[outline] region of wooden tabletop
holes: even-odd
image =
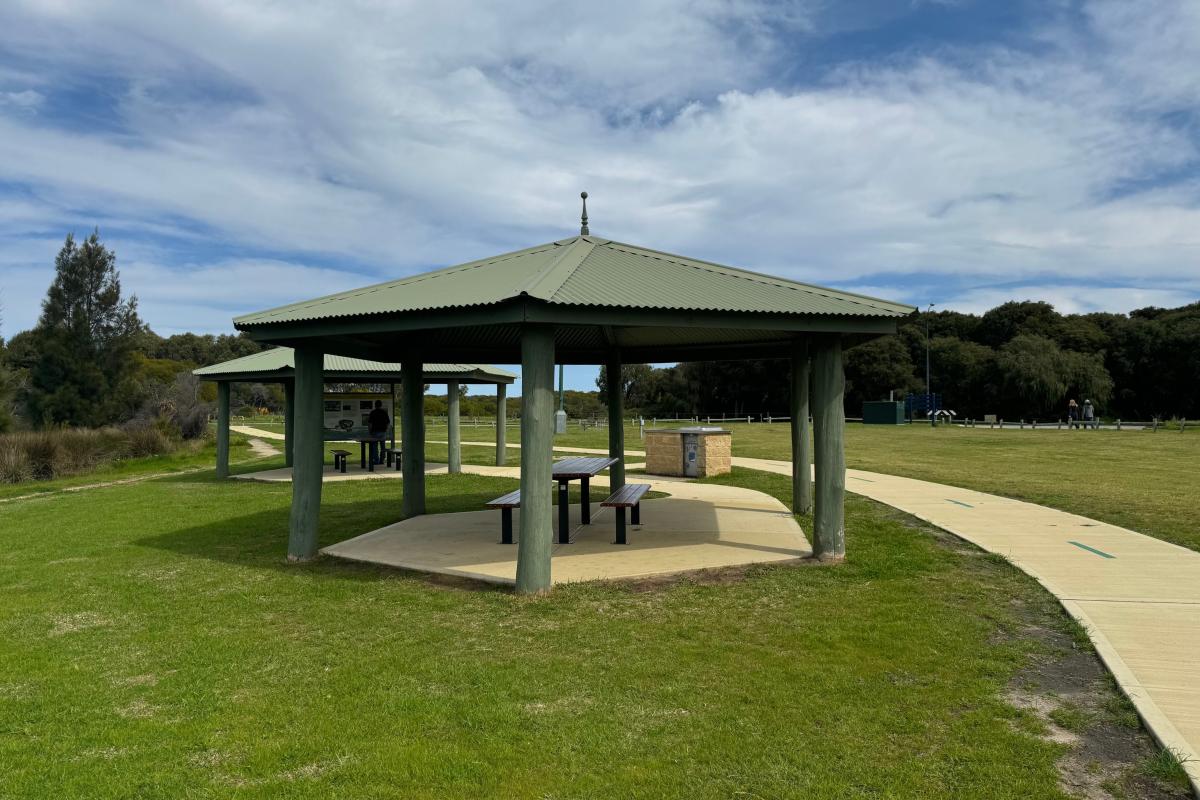
[[[552,470],[552,477],[556,480],[569,480],[593,477],[619,461],[619,459],[604,457],[572,457],[554,462]]]

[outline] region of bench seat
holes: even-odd
[[[487,502],[485,506],[490,509],[500,509],[502,520],[502,544],[513,544],[512,510],[521,506],[521,493],[518,489]]]
[[[333,464],[335,471],[340,469],[343,474],[347,472],[347,459],[351,452],[343,449],[336,449],[331,451],[333,458]]]
[[[616,508],[616,544],[627,544],[626,525],[626,508],[631,509],[631,524],[640,525],[640,503],[643,497],[650,489],[649,484],[626,484],[615,491],[601,503],[602,507]]]
[[[394,463],[395,471],[401,471],[402,465],[402,449],[397,447],[398,448],[385,448],[384,453],[386,457],[386,462],[389,467]]]

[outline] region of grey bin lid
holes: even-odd
[[[676,429],[681,433],[724,433],[729,431],[720,427],[691,426],[693,427],[684,427]]]

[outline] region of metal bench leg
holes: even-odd
[[[375,461],[373,457],[367,458],[367,468],[369,472],[374,472]]]
[[[558,524],[558,540],[560,544],[570,544],[569,502],[569,484],[564,481],[560,481],[558,485],[558,515],[559,519]]]
[[[623,507],[616,507],[616,544],[627,544],[626,527],[626,509]]]
[[[391,450],[388,450],[386,454],[386,467],[392,467],[393,461],[393,454]]]
[[[581,478],[581,520],[582,524],[590,524],[590,483],[589,478]]]
[[[367,447],[365,442],[360,442],[360,469],[366,469],[367,465]]]
[[[501,508],[502,520],[502,537],[501,544],[513,544],[513,514],[511,508]]]
[[[631,514],[631,523],[634,525],[640,525],[640,501],[632,507]]]
[[[395,471],[400,472],[402,469],[402,454],[395,454]]]

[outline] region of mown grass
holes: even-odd
[[[1040,645],[1026,635],[1014,598],[1055,626],[1069,624],[1047,595],[1009,565],[910,528],[901,516],[853,496],[847,505],[850,562],[838,568],[766,566],[721,579],[685,579],[652,588],[596,583],[560,587],[549,598],[521,598],[502,590],[323,560],[304,566],[284,565],[290,487],[213,479],[201,474],[26,500],[0,508],[0,797],[732,797],[1061,798],[1055,762],[1064,749],[1022,729],[1020,713],[1003,701],[1002,690]],[[400,481],[327,483],[320,515],[323,545],[396,520]],[[429,511],[472,509],[516,484],[510,479],[462,475],[428,478]],[[786,477],[740,472],[721,478],[787,497]]]

